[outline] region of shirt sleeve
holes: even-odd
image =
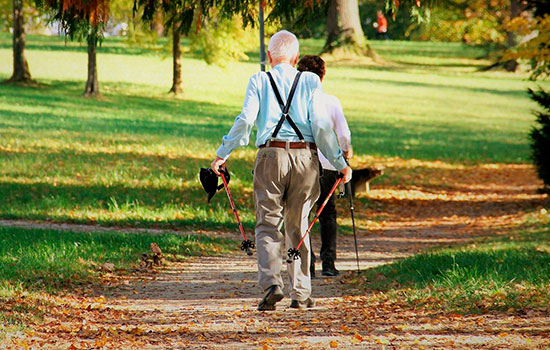
[[[236,148],[248,145],[251,131],[258,115],[260,102],[259,100],[257,75],[253,75],[250,79],[246,91],[243,105],[241,113],[236,118],[232,127],[227,135],[223,136],[222,143],[216,152],[217,156],[225,160],[229,157],[230,153]]]
[[[338,140],[340,146],[343,151],[348,151],[351,147],[351,133],[347,122],[344,114],[342,106],[338,98],[334,97],[335,104],[334,107],[334,127]]]
[[[338,170],[342,170],[347,166],[335,134],[333,130],[331,120],[328,115],[326,106],[322,98],[322,92],[319,79],[316,79],[313,91],[313,97],[309,106],[309,115],[314,139],[318,148],[331,164]]]

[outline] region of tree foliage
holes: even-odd
[[[83,34],[86,36],[96,32],[99,36],[103,27],[108,22],[110,7],[110,0],[35,0],[38,6],[53,11],[54,15],[53,19],[58,21],[66,33],[72,38],[76,35]],[[100,30],[92,30],[92,28],[98,29]]]
[[[242,59],[246,60],[248,57],[245,52],[255,47],[258,39],[257,32],[247,28],[243,28],[241,20],[237,15],[230,18],[221,18],[218,14],[218,10],[212,10],[208,17],[204,17],[199,30],[190,32],[191,45],[191,49],[199,50],[203,59],[209,64],[215,64],[221,66],[225,66],[232,61]]]
[[[209,16],[209,12],[214,8],[219,18],[228,19],[238,16],[242,21],[243,28],[249,25],[254,27],[258,20],[258,0],[134,0],[134,11],[143,10],[141,17],[143,20],[148,22],[152,21],[156,12],[161,11],[168,13],[172,12],[173,18],[167,18],[167,25],[175,21],[184,23],[180,28],[182,33],[187,33],[193,24],[193,20],[195,20],[194,24],[200,28],[200,24],[204,17]],[[282,20],[300,20],[304,14],[309,14],[328,0],[266,0],[262,2],[267,11],[266,22],[274,22]]]
[[[530,144],[532,151],[533,160],[539,177],[544,183],[544,191],[550,193],[550,91],[545,91],[543,88],[536,91],[529,89],[529,93],[532,99],[542,107],[543,111],[535,112],[536,120],[536,124],[532,129],[530,133]]]
[[[529,61],[531,68],[531,79],[535,80],[538,78],[548,78],[550,75],[550,14],[547,14],[542,17],[528,18],[530,17],[519,17],[509,22],[507,25],[508,30],[514,31],[523,38],[517,46],[508,50],[504,56],[509,59],[519,59]]]
[[[424,21],[429,20],[430,16],[430,8],[440,2],[437,0],[386,0],[386,10],[396,16],[396,15],[400,9],[408,10],[411,16],[415,18],[419,21]]]
[[[12,0],[0,0],[0,31],[9,31],[12,25]]]
[[[506,34],[503,30],[502,25],[508,17],[509,11],[509,1],[503,0],[476,0],[472,1],[454,0],[449,0],[444,4],[435,5],[431,10],[431,14],[430,21],[422,22],[416,25],[417,29],[413,34],[413,39],[424,40],[463,42],[467,44],[479,45],[494,44],[503,44],[506,40]]]

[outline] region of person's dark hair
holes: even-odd
[[[322,80],[326,72],[326,66],[325,62],[321,57],[314,55],[305,55],[299,60],[297,69],[300,71],[309,71],[314,73],[318,75]]]

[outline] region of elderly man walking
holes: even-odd
[[[284,30],[273,35],[268,46],[268,58],[272,69],[269,73],[259,72],[250,77],[242,110],[228,134],[224,136],[216,158],[211,165],[212,170],[217,174],[235,148],[248,144],[251,130],[255,123],[257,128],[256,145],[259,149],[254,166],[254,196],[257,223],[255,232],[258,260],[258,283],[265,293],[258,306],[259,311],[275,310],[275,304],[283,299],[283,280],[281,276],[282,262],[281,249],[284,241],[287,248],[297,246],[308,225],[308,216],[319,195],[319,163],[317,148],[321,150],[332,165],[343,174],[346,183],[350,180],[352,171],[347,165],[332,129],[332,125],[321,97],[321,86],[319,77],[315,73],[297,71],[294,67],[299,59],[299,43],[294,34]],[[311,282],[309,274],[310,256],[309,240],[305,240],[300,248],[301,258],[288,265],[291,303],[291,308],[305,308],[315,306],[311,294]],[[284,236],[281,231],[283,224],[285,231]]]

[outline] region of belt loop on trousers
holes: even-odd
[[[290,147],[290,143],[289,141],[285,141],[285,150],[288,151],[289,151]]]
[[[271,140],[269,140],[265,143],[265,147],[269,148],[271,143]]]

